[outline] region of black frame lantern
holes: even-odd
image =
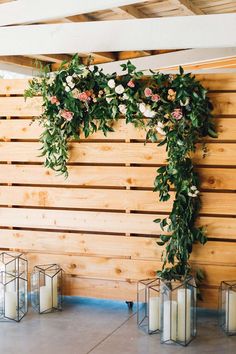
[[[159,333],[160,327],[160,278],[153,278],[151,279],[140,280],[137,284],[137,323],[139,327],[145,330],[148,334],[152,334]]]
[[[0,321],[12,321],[19,322],[26,314],[28,310],[28,263],[26,259],[23,254],[14,252],[2,252],[0,255]]]
[[[236,280],[232,281],[222,281],[219,290],[219,321],[220,325],[224,332],[228,335],[236,335]]]
[[[55,264],[48,264],[46,265],[39,265],[35,266],[31,275],[31,302],[32,306],[37,312],[41,314],[53,312],[62,310],[63,295],[63,283],[64,271],[59,265]]]
[[[190,276],[182,282],[178,281],[161,281],[161,343],[175,343],[186,347],[196,336],[197,331],[196,324],[196,312],[197,290],[194,278]]]

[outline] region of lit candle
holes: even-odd
[[[16,292],[6,292],[5,295],[5,317],[12,318],[10,319],[15,319],[17,315],[17,299]]]
[[[227,291],[226,292],[226,328],[229,332],[234,331],[236,331],[236,292],[232,291],[233,290],[229,290]]]
[[[151,331],[155,331],[159,329],[160,325],[160,305],[159,298],[158,296],[154,296],[149,298],[149,330]]]
[[[176,340],[176,336],[177,312],[177,302],[168,300],[169,301],[164,301],[163,314],[163,341],[174,340]]]
[[[191,334],[191,290],[189,289],[179,289],[177,293],[178,318],[178,331],[177,336],[178,340],[183,341],[189,341]]]
[[[52,305],[52,301],[51,290],[48,286],[44,286],[40,287],[40,312],[44,312],[50,309],[51,309]]]

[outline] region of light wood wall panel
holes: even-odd
[[[24,101],[23,92],[27,85],[27,80],[0,80],[0,248],[20,250],[27,253],[31,269],[35,264],[59,262],[67,272],[65,293],[69,295],[91,296],[131,301],[136,299],[136,283],[139,278],[152,277],[161,266],[162,247],[155,245],[161,232],[158,224],[153,223],[154,218],[168,216],[174,196],[173,190],[171,200],[166,203],[159,203],[157,194],[152,191],[157,168],[166,163],[165,147],[159,148],[149,142],[144,146],[145,131],[137,130],[131,125],[126,125],[123,119],[119,119],[114,125],[115,132],[105,137],[100,131],[85,141],[70,143],[70,154],[69,177],[65,179],[42,166],[43,159],[40,155],[38,139],[43,129],[36,123],[31,124],[31,117],[42,113],[41,96]],[[200,141],[194,157],[196,168],[201,178],[202,207],[198,225],[206,226],[209,241],[205,246],[195,245],[191,260],[194,269],[201,268],[205,274],[202,291],[204,301],[198,304],[204,307],[217,308],[217,289],[221,280],[236,279],[236,108],[236,75],[229,74],[211,74],[197,76],[209,90],[214,106],[214,117],[219,134],[219,139],[206,138],[207,156],[203,159]]]

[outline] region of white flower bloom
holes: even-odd
[[[197,189],[197,187],[193,185],[193,187],[192,185],[190,189],[193,191],[196,191]]]
[[[162,122],[158,121],[157,126],[162,129],[164,128],[164,124]]]
[[[143,114],[144,114],[145,117],[152,118],[156,115],[156,112],[152,111],[147,105],[147,107]]]
[[[69,82],[68,85],[72,90],[75,86],[75,83],[71,82]]]
[[[189,103],[190,102],[190,98],[188,96],[185,101],[184,103],[181,99],[180,101],[180,105],[183,106],[187,106]]]
[[[107,84],[108,84],[108,85],[111,89],[115,88],[115,83],[114,79],[110,79]]]
[[[72,76],[73,78],[77,78],[77,74],[75,72]]]
[[[47,82],[49,86],[50,85],[53,84],[55,79],[55,77],[54,76],[50,76],[50,77]]]
[[[139,109],[141,113],[144,113],[146,109],[146,105],[144,103],[140,103],[139,105]]]
[[[123,94],[124,90],[124,87],[120,84],[121,85],[116,86],[115,91],[117,94]]]
[[[83,74],[82,72],[82,77],[85,78],[88,76],[89,72],[89,70],[88,69],[84,69]]]
[[[129,97],[125,92],[122,97],[124,100],[128,100],[129,98]]]
[[[65,83],[63,83],[63,86],[66,87],[68,85]]]
[[[156,131],[161,135],[165,136],[166,134],[166,133],[162,128],[158,127],[156,127]]]
[[[114,99],[111,97],[106,97],[107,104],[108,103],[109,103]]]
[[[65,89],[66,92],[70,92],[70,90],[71,90],[69,86],[66,86]]]
[[[67,76],[66,79],[67,84],[68,83],[73,82],[73,77],[71,76]]]
[[[120,104],[119,106],[119,110],[121,114],[125,115],[127,111],[127,109],[125,105],[124,104]]]

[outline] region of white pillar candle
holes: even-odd
[[[5,317],[12,318],[10,319],[15,319],[17,316],[17,296],[16,292],[6,292],[5,295]]]
[[[53,307],[58,307],[58,277],[57,275],[52,278],[48,276],[45,277],[46,281],[46,286],[51,290],[49,291],[53,292]]]
[[[52,301],[51,290],[48,286],[41,286],[40,289],[40,312],[43,312],[48,310],[51,309],[52,305]]]
[[[164,301],[163,310],[163,341],[174,340],[176,340],[177,311],[177,302],[168,300]]]
[[[159,329],[160,327],[160,303],[159,298],[158,296],[154,296],[149,298],[149,330],[151,331],[155,331]]]
[[[177,335],[178,340],[183,341],[189,341],[189,340],[191,336],[191,290],[189,289],[179,289],[177,292],[177,304],[178,308]]]
[[[236,331],[236,292],[232,291],[233,290],[229,290],[227,291],[226,292],[226,329],[231,332],[234,331]]]

